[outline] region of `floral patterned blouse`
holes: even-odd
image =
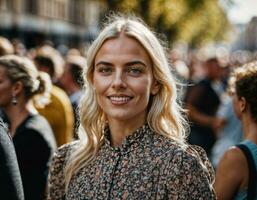
[[[147,124],[135,131],[132,135],[128,136],[120,147],[112,147],[106,133],[105,135],[105,141],[95,158],[87,167],[83,168],[73,175],[66,194],[65,195],[64,176],[64,168],[71,151],[75,149],[78,144],[79,146],[79,141],[70,143],[60,147],[54,156],[51,164],[48,185],[48,200],[59,200],[64,199],[71,200],[100,199],[98,200],[127,199],[159,199],[181,199],[185,200],[196,199],[204,199],[209,200],[216,199],[212,184],[214,180],[214,172],[203,150],[198,147],[191,146],[186,150],[182,148],[174,141],[152,131]]]

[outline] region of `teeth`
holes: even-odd
[[[131,99],[129,98],[131,97],[125,97],[121,96],[117,97],[116,95],[116,97],[114,96],[109,98],[113,101],[125,102]]]

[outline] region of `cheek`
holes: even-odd
[[[101,94],[106,91],[109,86],[110,82],[109,79],[105,78],[95,75],[94,74],[93,81],[93,86],[95,90],[97,95]]]
[[[3,94],[8,93],[12,91],[12,87],[10,83],[7,81],[6,81],[0,84],[0,91],[1,89],[0,95],[2,93]]]
[[[145,79],[143,80],[142,80],[138,82],[134,82],[133,89],[134,87],[135,92],[139,94],[140,96],[144,98],[149,99],[151,90],[151,85],[152,81],[149,79]],[[133,85],[133,82],[132,83]]]
[[[103,100],[103,96],[105,89],[105,87],[103,82],[100,78],[96,76],[97,77],[94,77],[92,81],[95,94],[96,100],[99,106],[102,108],[104,101]]]
[[[11,96],[12,92],[11,93],[12,89],[11,86],[10,86],[6,84],[2,84],[2,86],[0,83],[0,100],[2,103],[5,102],[4,104],[6,104],[6,103],[11,101],[12,95]]]
[[[233,102],[233,107],[235,115],[240,119],[240,112],[238,107],[238,103],[236,99],[234,97]]]

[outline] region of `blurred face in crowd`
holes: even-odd
[[[13,85],[11,81],[7,76],[6,71],[4,67],[0,65],[0,107],[5,107],[9,105],[10,105],[12,97],[11,90],[12,92],[12,87]]]
[[[207,75],[210,80],[216,80],[220,79],[221,75],[221,69],[218,62],[214,61],[209,61],[211,62],[206,62],[205,65],[207,71]]]
[[[64,71],[59,81],[60,81],[60,82],[62,86],[66,90],[68,86],[73,80],[72,81],[72,76],[70,70],[70,65],[66,63],[64,67]]]
[[[152,73],[152,62],[147,52],[138,41],[122,34],[118,38],[110,39],[104,42],[104,43],[96,55],[94,65],[93,84],[95,88],[98,102],[103,111],[107,116],[108,120],[112,119],[125,121],[136,120],[145,120],[146,112],[150,97],[151,94],[156,94],[158,91],[158,87]]]

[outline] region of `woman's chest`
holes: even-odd
[[[165,195],[165,165],[162,157],[155,157],[146,153],[139,153],[125,154],[118,153],[99,157],[88,167],[83,169],[72,179],[67,199],[163,199]]]

